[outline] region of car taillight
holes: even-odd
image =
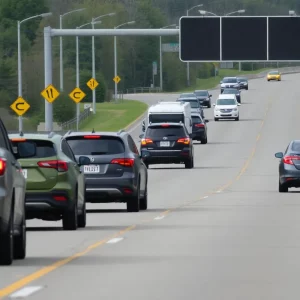
[[[142,145],[152,144],[154,142],[150,139],[146,138],[147,139],[142,139],[141,142]]]
[[[195,127],[202,128],[204,128],[204,124],[198,123],[200,124],[195,124]]]
[[[132,158],[116,158],[111,161],[111,164],[117,164],[127,167],[133,167],[134,163],[134,159]]]
[[[6,168],[6,160],[4,158],[0,158],[0,176],[4,175]]]
[[[59,172],[63,172],[68,171],[68,165],[65,161],[55,160],[51,160],[49,161],[40,161],[37,163],[39,167],[44,168],[53,168],[57,170]]]
[[[169,127],[171,125],[167,124],[162,124],[161,127]]]
[[[177,143],[179,143],[188,144],[186,145],[190,144],[190,138],[181,138],[177,140]]]
[[[283,162],[286,164],[294,165],[293,164],[293,160],[300,160],[300,156],[286,156],[283,158]]]
[[[84,136],[84,139],[98,139],[102,136],[98,135],[88,135]]]

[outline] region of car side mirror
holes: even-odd
[[[241,106],[241,104],[239,103],[236,105]]]
[[[216,104],[213,104],[213,106],[216,106]]]
[[[90,158],[89,158],[85,156],[80,156],[78,162],[79,160],[79,164],[80,166],[85,165],[89,165],[91,163]]]
[[[212,97],[211,93],[209,96],[210,97]]]
[[[275,157],[280,159],[283,158],[283,153],[281,152],[277,152],[279,153],[275,153]]]
[[[144,136],[144,134],[140,134],[139,137],[141,140]]]
[[[35,142],[29,141],[25,141],[23,142],[19,142],[17,145],[14,150],[15,154],[17,154],[18,159],[23,158],[27,158],[34,157],[36,154],[37,147]]]

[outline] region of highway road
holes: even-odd
[[[166,299],[179,300],[185,299],[226,300],[268,300],[297,299],[299,294],[300,260],[300,195],[296,189],[287,194],[278,194],[278,161],[274,156],[275,151],[284,151],[289,141],[300,137],[299,131],[300,91],[298,87],[300,75],[285,75],[281,82],[268,82],[263,79],[251,80],[249,91],[242,91],[242,105],[240,109],[240,121],[212,121],[212,109],[205,109],[206,117],[211,120],[208,124],[208,145],[195,144],[195,169],[185,170],[183,166],[149,166],[149,208],[146,212],[126,213],[124,204],[89,205],[87,227],[74,232],[62,231],[60,222],[28,221],[28,257],[23,261],[15,261],[11,267],[0,267],[0,297],[17,297],[16,291],[20,290],[19,295],[35,300],[129,299],[134,300]],[[176,95],[154,95],[135,95],[136,99],[153,102],[176,99]],[[135,139],[140,134],[139,126],[132,132]],[[214,100],[218,91],[213,91]]]

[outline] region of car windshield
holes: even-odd
[[[217,101],[217,105],[236,105],[236,101],[233,99],[218,99]]]
[[[223,83],[237,83],[237,79],[235,78],[224,78],[223,81]]]
[[[222,94],[239,94],[239,91],[236,89],[225,89]]]
[[[207,97],[209,95],[207,91],[195,91],[195,94],[198,96],[202,96]]]
[[[179,98],[193,97],[195,97],[195,94],[193,93],[187,93],[185,94],[181,94]]]
[[[192,109],[193,108],[199,108],[200,106],[199,101],[197,100],[187,100],[185,99],[181,101],[185,102],[189,102]]]
[[[238,78],[238,81],[243,82],[247,82],[247,78]]]
[[[291,149],[293,152],[297,152],[300,153],[300,141],[294,141],[292,145]]]
[[[119,154],[124,153],[125,150],[124,145],[120,138],[110,137],[109,136],[105,137],[99,136],[99,138],[96,138],[88,136],[77,136],[75,137],[71,137],[67,139],[67,141],[72,150],[75,155],[104,155]]]
[[[147,137],[157,137],[159,138],[169,136],[185,136],[185,134],[184,129],[180,126],[173,126],[171,125],[167,127],[158,125],[159,126],[154,126],[148,127],[148,128],[145,135]]]
[[[268,73],[271,75],[278,75],[280,73],[277,71],[272,71]]]

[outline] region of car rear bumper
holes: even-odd
[[[100,203],[121,202],[127,202],[126,198],[127,199],[137,194],[137,180],[135,177],[129,178],[125,178],[119,177],[113,178],[103,178],[95,179],[91,180],[91,179],[86,180],[86,202],[95,203]]]
[[[192,154],[190,149],[189,148],[185,148],[181,150],[151,150],[143,149],[141,150],[141,154],[143,161],[147,164],[164,164],[179,163],[184,162],[189,159],[191,158]]]
[[[68,194],[65,190],[53,190],[49,192],[30,191],[26,192],[25,205],[26,211],[26,215],[34,212],[57,211],[64,211],[69,209],[73,203],[69,200],[71,200]]]
[[[205,136],[206,136],[204,131],[200,131],[202,132],[193,132],[192,135],[192,139],[195,140],[201,140],[205,138]]]
[[[279,179],[281,184],[283,184],[289,187],[300,187],[300,170],[285,170],[285,171],[281,173]]]

